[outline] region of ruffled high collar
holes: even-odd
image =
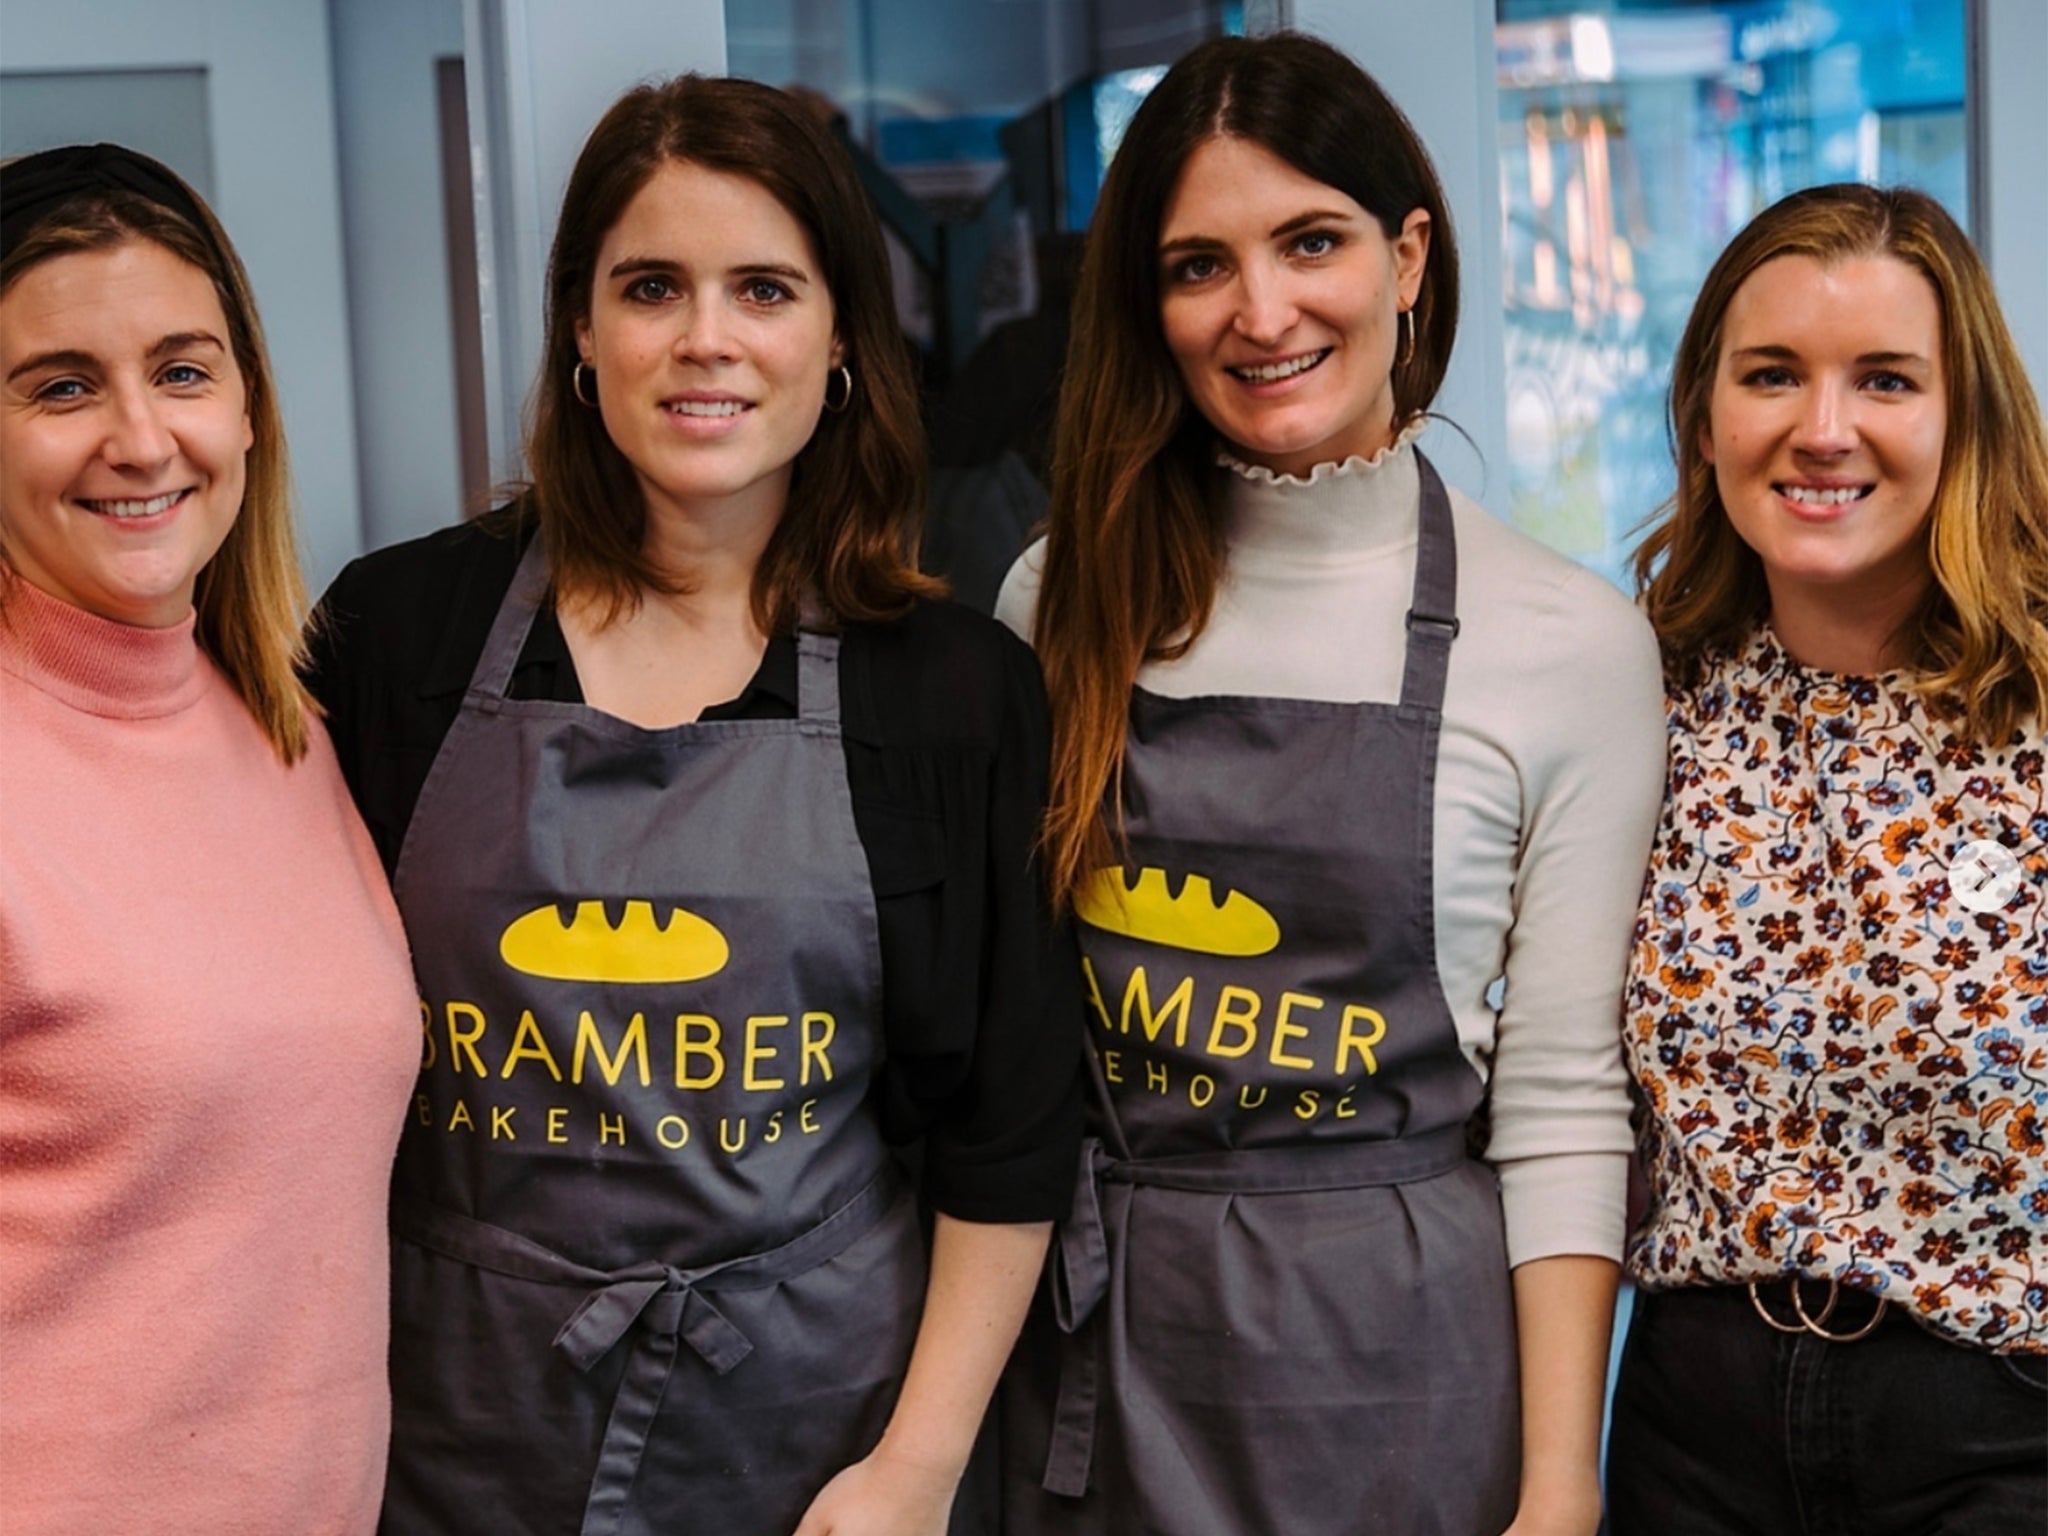
[[[1416,420],[1377,454],[1317,465],[1307,476],[1289,475],[1246,463],[1219,449],[1216,462],[1229,473],[1227,508],[1232,561],[1326,562],[1332,558],[1369,557],[1413,542],[1419,518],[1419,477],[1413,444],[1425,424]]]
[[[148,628],[115,622],[76,608],[18,577],[0,574],[0,666],[41,690],[82,711],[107,718],[143,719],[173,714],[192,705],[203,693],[206,677],[195,635],[196,614],[169,628]]]
[[[1924,698],[1913,668],[1900,668],[1865,674],[1842,673],[1806,665],[1792,656],[1766,620],[1758,622],[1746,637],[1720,652],[1733,671],[1721,675],[1735,690],[1768,700],[1771,708],[1784,710],[1802,722],[1802,729],[1827,738],[1851,738],[1901,722],[1925,721],[1938,723],[1954,700]]]
[[[1760,622],[1736,650],[1738,664],[1745,670],[1803,693],[1819,689],[1830,689],[1865,695],[1880,689],[1911,693],[1912,669],[1899,668],[1870,673],[1842,673],[1812,666],[1793,658],[1766,618]]]

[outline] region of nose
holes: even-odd
[[[160,401],[145,387],[115,389],[102,454],[108,464],[119,469],[149,471],[160,467],[177,452],[176,441],[163,416]]]
[[[1239,303],[1232,327],[1246,340],[1263,347],[1275,346],[1299,319],[1299,310],[1293,299],[1285,274],[1266,262],[1248,262],[1243,269],[1239,289]]]
[[[729,320],[717,296],[694,295],[681,311],[674,350],[678,358],[698,361],[730,359],[733,355],[733,339]]]
[[[1848,383],[1828,378],[1816,378],[1807,389],[1797,424],[1794,445],[1797,450],[1816,456],[1833,457],[1847,453],[1856,446],[1855,405],[1853,390]]]

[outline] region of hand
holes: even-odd
[[[960,1469],[948,1469],[892,1454],[880,1446],[866,1458],[843,1469],[816,1495],[794,1536],[945,1536]]]
[[[1535,1495],[1525,1494],[1513,1522],[1501,1536],[1596,1536],[1602,1512],[1598,1486],[1589,1486]]]

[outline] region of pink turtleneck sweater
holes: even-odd
[[[288,770],[185,625],[157,631],[110,623],[8,579],[0,608],[0,1530],[11,1536],[120,1531],[125,1536],[323,1536],[374,1530],[388,1433],[386,1197],[392,1154],[418,1061],[418,1008],[399,920],[321,729],[305,759]]]

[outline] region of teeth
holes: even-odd
[[[81,504],[96,513],[120,519],[139,518],[155,515],[169,509],[179,501],[185,493],[181,490],[142,500],[81,500]]]
[[[667,408],[673,414],[696,417],[727,417],[737,415],[746,408],[743,401],[682,401],[669,404]]]
[[[1316,365],[1328,355],[1328,348],[1277,364],[1232,368],[1231,372],[1247,381],[1256,383],[1275,382],[1295,375]]]
[[[1859,499],[1867,493],[1868,487],[1824,488],[1790,485],[1780,487],[1782,493],[1790,500],[1809,505],[1841,505]]]

